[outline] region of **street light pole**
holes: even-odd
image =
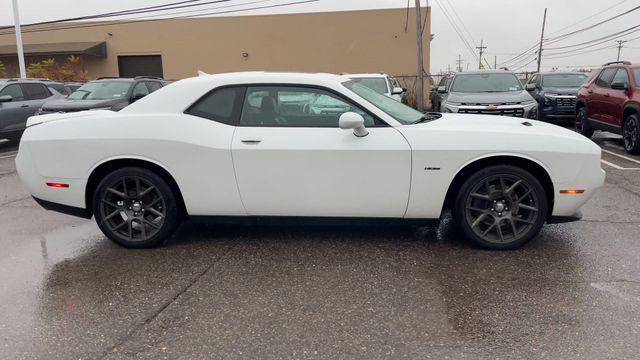
[[[544,33],[546,22],[547,8],[545,8],[544,13],[542,27],[540,40],[538,53],[537,62],[537,72],[540,72],[541,64],[541,60],[543,48]]]
[[[18,0],[13,0],[14,24],[15,28],[16,40],[17,51],[20,73],[20,78],[26,78],[26,72],[24,55],[20,23],[19,14],[18,4]]]

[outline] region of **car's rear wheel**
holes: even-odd
[[[536,178],[528,172],[518,167],[505,165],[496,165],[476,172],[465,181],[457,195],[455,203],[454,214],[456,222],[466,237],[482,247],[493,249],[512,249],[520,247],[538,234],[545,221],[548,203],[544,188]]]
[[[590,126],[588,122],[587,112],[584,106],[578,109],[576,114],[575,127],[576,132],[577,132],[588,138],[591,138],[594,132],[594,131]]]
[[[623,128],[623,138],[624,146],[626,151],[632,154],[640,154],[640,122],[636,114],[632,114],[627,117],[624,123]]]
[[[113,241],[123,246],[133,248],[145,248],[163,245],[178,225],[178,213],[175,195],[165,180],[150,170],[134,167],[128,167],[114,171],[106,176],[99,184],[94,192],[93,205],[93,211],[98,225],[104,234]]]

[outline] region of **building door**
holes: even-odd
[[[163,78],[163,71],[161,55],[137,55],[135,56],[118,56],[118,60],[119,76],[122,77],[150,76]]]

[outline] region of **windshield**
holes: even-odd
[[[342,82],[342,85],[349,89],[369,102],[402,124],[412,124],[424,117],[424,114],[391,98],[381,94],[355,81]]]
[[[542,76],[542,86],[547,87],[568,88],[572,88],[579,87],[586,81],[588,77],[583,74],[553,74],[551,75],[546,75]]]
[[[125,97],[130,86],[130,83],[121,81],[107,82],[102,81],[89,83],[83,85],[70,95],[68,97],[69,99],[80,100],[103,100],[116,99]]]
[[[375,91],[380,94],[384,94],[388,92],[385,78],[381,77],[365,77],[361,78],[351,78],[355,82],[361,84]]]
[[[466,74],[456,75],[453,79],[453,83],[451,87],[451,92],[473,93],[492,92],[508,92],[523,91],[520,82],[514,74],[508,73],[501,74],[499,73],[489,73],[487,74]]]

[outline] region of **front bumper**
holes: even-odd
[[[575,117],[576,96],[568,95],[563,95],[559,96],[546,96],[547,99],[543,104],[541,108],[541,113],[544,117],[551,118],[571,118]]]
[[[445,112],[461,113],[466,114],[476,114],[493,115],[517,117],[523,118],[536,119],[537,117],[537,103],[528,104],[506,105],[453,105],[444,103],[442,106]]]

